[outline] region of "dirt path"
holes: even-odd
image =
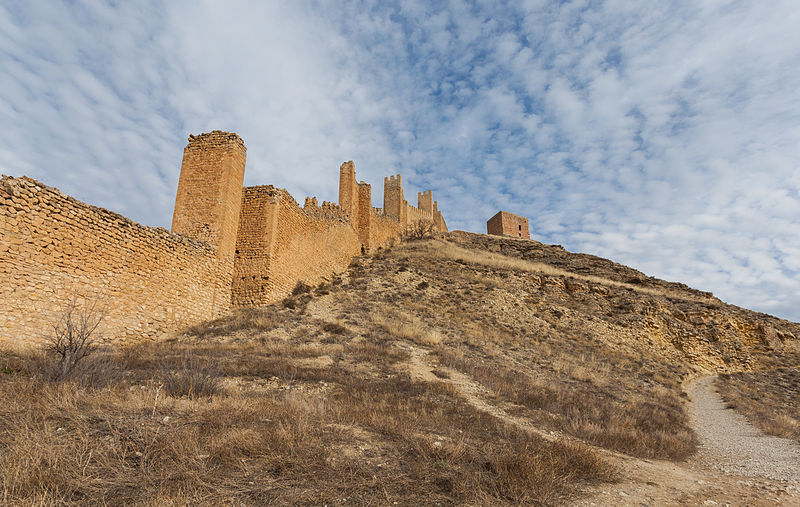
[[[533,425],[528,419],[510,414],[500,406],[486,400],[488,393],[487,389],[467,375],[450,368],[446,368],[449,378],[445,379],[438,378],[432,373],[433,367],[429,361],[427,351],[415,346],[406,347],[410,354],[410,360],[407,366],[412,378],[425,381],[444,381],[454,386],[465,401],[477,409],[514,425],[528,432],[533,433],[548,441],[554,441],[564,436],[556,432],[543,430]]]
[[[693,426],[702,443],[696,459],[700,463],[726,474],[735,474],[744,476],[764,478],[800,484],[800,446],[792,440],[765,435],[746,421],[744,417],[733,410],[727,408],[721,397],[715,390],[713,384],[715,377],[707,377],[694,382],[687,390],[693,402],[690,408]]]
[[[621,483],[602,487],[575,505],[604,505],[800,505],[800,446],[789,440],[766,436],[751,425],[739,414],[727,408],[713,385],[715,377],[708,377],[694,381],[685,387],[691,402],[689,409],[691,423],[701,442],[698,453],[685,463],[625,458],[618,463],[625,478]]]
[[[598,448],[598,452],[619,467],[623,478],[619,483],[586,489],[586,496],[573,504],[584,506],[738,505],[800,505],[800,446],[793,441],[764,435],[733,410],[726,409],[724,403],[713,387],[714,376],[693,382],[686,387],[690,398],[690,415],[692,424],[702,443],[697,455],[687,462],[677,463],[669,461],[640,459]],[[487,390],[467,375],[448,369],[448,382],[455,386],[463,397],[476,408],[549,440],[569,437],[537,428],[525,418],[511,415],[501,407],[487,399]],[[426,350],[411,346],[409,368],[412,376],[421,380],[436,381]]]

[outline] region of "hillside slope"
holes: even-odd
[[[793,371],[800,362],[800,325],[726,304],[707,293],[652,278],[613,262],[530,241],[456,232],[438,238],[404,243],[384,252],[356,259],[345,274],[315,288],[300,286],[281,304],[239,312],[195,328],[168,341],[132,343],[94,353],[67,382],[47,381],[50,359],[4,352],[0,362],[0,471],[4,501],[28,503],[105,501],[161,504],[165,502],[269,504],[552,504],[587,498],[605,484],[630,481],[630,464],[681,463],[695,453],[698,439],[690,424],[683,382],[716,372],[738,380],[738,372],[765,371]],[[726,396],[733,401],[748,383],[730,384]],[[780,415],[800,422],[797,409]]]

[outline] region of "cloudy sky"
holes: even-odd
[[[535,239],[618,260],[650,274],[710,291],[729,302],[800,321],[800,35],[800,10],[796,0],[744,1],[481,1],[252,1],[2,1],[0,9],[0,173],[31,176],[85,201],[106,207],[148,225],[169,227],[183,148],[188,135],[219,129],[238,132],[248,147],[246,184],[274,184],[288,189],[301,203],[306,194],[336,201],[339,163],[353,158],[359,178],[373,184],[374,206],[382,205],[382,176],[402,172],[407,195],[432,187],[450,228],[484,232],[486,220],[500,208],[530,217]]]

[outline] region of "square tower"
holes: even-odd
[[[237,134],[215,130],[211,132],[189,137],[189,141],[184,150],[171,231],[216,246],[218,260],[217,281],[213,305],[215,314],[230,308],[232,275],[242,200],[246,152],[244,144]]]
[[[405,202],[402,186],[402,179],[400,174],[384,178],[384,200],[383,209],[385,214],[400,220],[402,219],[402,213],[404,210]]]
[[[487,234],[492,235],[530,239],[529,223],[527,218],[509,212],[501,211],[487,221]]]

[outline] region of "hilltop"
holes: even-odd
[[[347,505],[634,503],[701,503],[708,498],[744,503],[798,500],[790,486],[776,479],[716,472],[699,458],[688,389],[693,380],[720,373],[718,386],[729,402],[765,431],[800,441],[800,407],[797,390],[800,325],[721,302],[710,293],[657,279],[608,260],[533,241],[453,232],[356,257],[345,272],[311,288],[301,283],[282,301],[258,308],[236,310],[161,341],[135,339],[105,347],[87,358],[67,382],[48,381],[49,359],[39,354],[5,351],[0,358],[0,462],[3,501],[17,503],[206,503]]]

